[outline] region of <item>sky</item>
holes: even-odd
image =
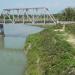
[[[45,7],[49,8],[50,12],[55,13],[61,12],[64,8],[71,7],[75,8],[75,0],[0,0],[0,12],[2,9],[9,8],[23,8],[36,7]]]

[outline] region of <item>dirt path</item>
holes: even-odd
[[[75,49],[75,36],[73,34],[69,34],[67,40]]]

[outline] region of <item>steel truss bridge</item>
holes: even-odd
[[[52,24],[52,23],[56,24],[57,22],[57,21],[53,15],[52,13],[51,15],[48,9],[49,8],[40,7],[42,8],[21,8],[7,9],[3,9],[2,14],[1,14],[3,17],[2,23],[6,24],[7,23],[12,23],[13,24],[18,23],[31,24]]]

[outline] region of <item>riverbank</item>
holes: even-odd
[[[28,64],[25,72],[27,73],[24,75],[72,75],[72,74],[74,75],[75,73],[75,48],[72,47],[72,46],[67,40],[69,34],[73,33],[74,36],[74,33],[75,27],[73,24],[72,26],[68,25],[66,26],[65,27],[65,31],[54,31],[59,28],[59,29],[63,27],[61,26],[44,26],[45,30],[44,30],[41,32],[36,34],[30,35],[28,39],[27,38],[27,42],[25,48],[25,49],[27,53]]]

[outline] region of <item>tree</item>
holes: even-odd
[[[63,11],[62,15],[63,15],[65,20],[68,21],[73,21],[74,20],[75,10],[72,8],[67,8]]]
[[[62,12],[54,15],[57,19],[58,17],[58,20],[63,21],[75,21],[75,9],[70,7],[69,8],[65,8]]]

